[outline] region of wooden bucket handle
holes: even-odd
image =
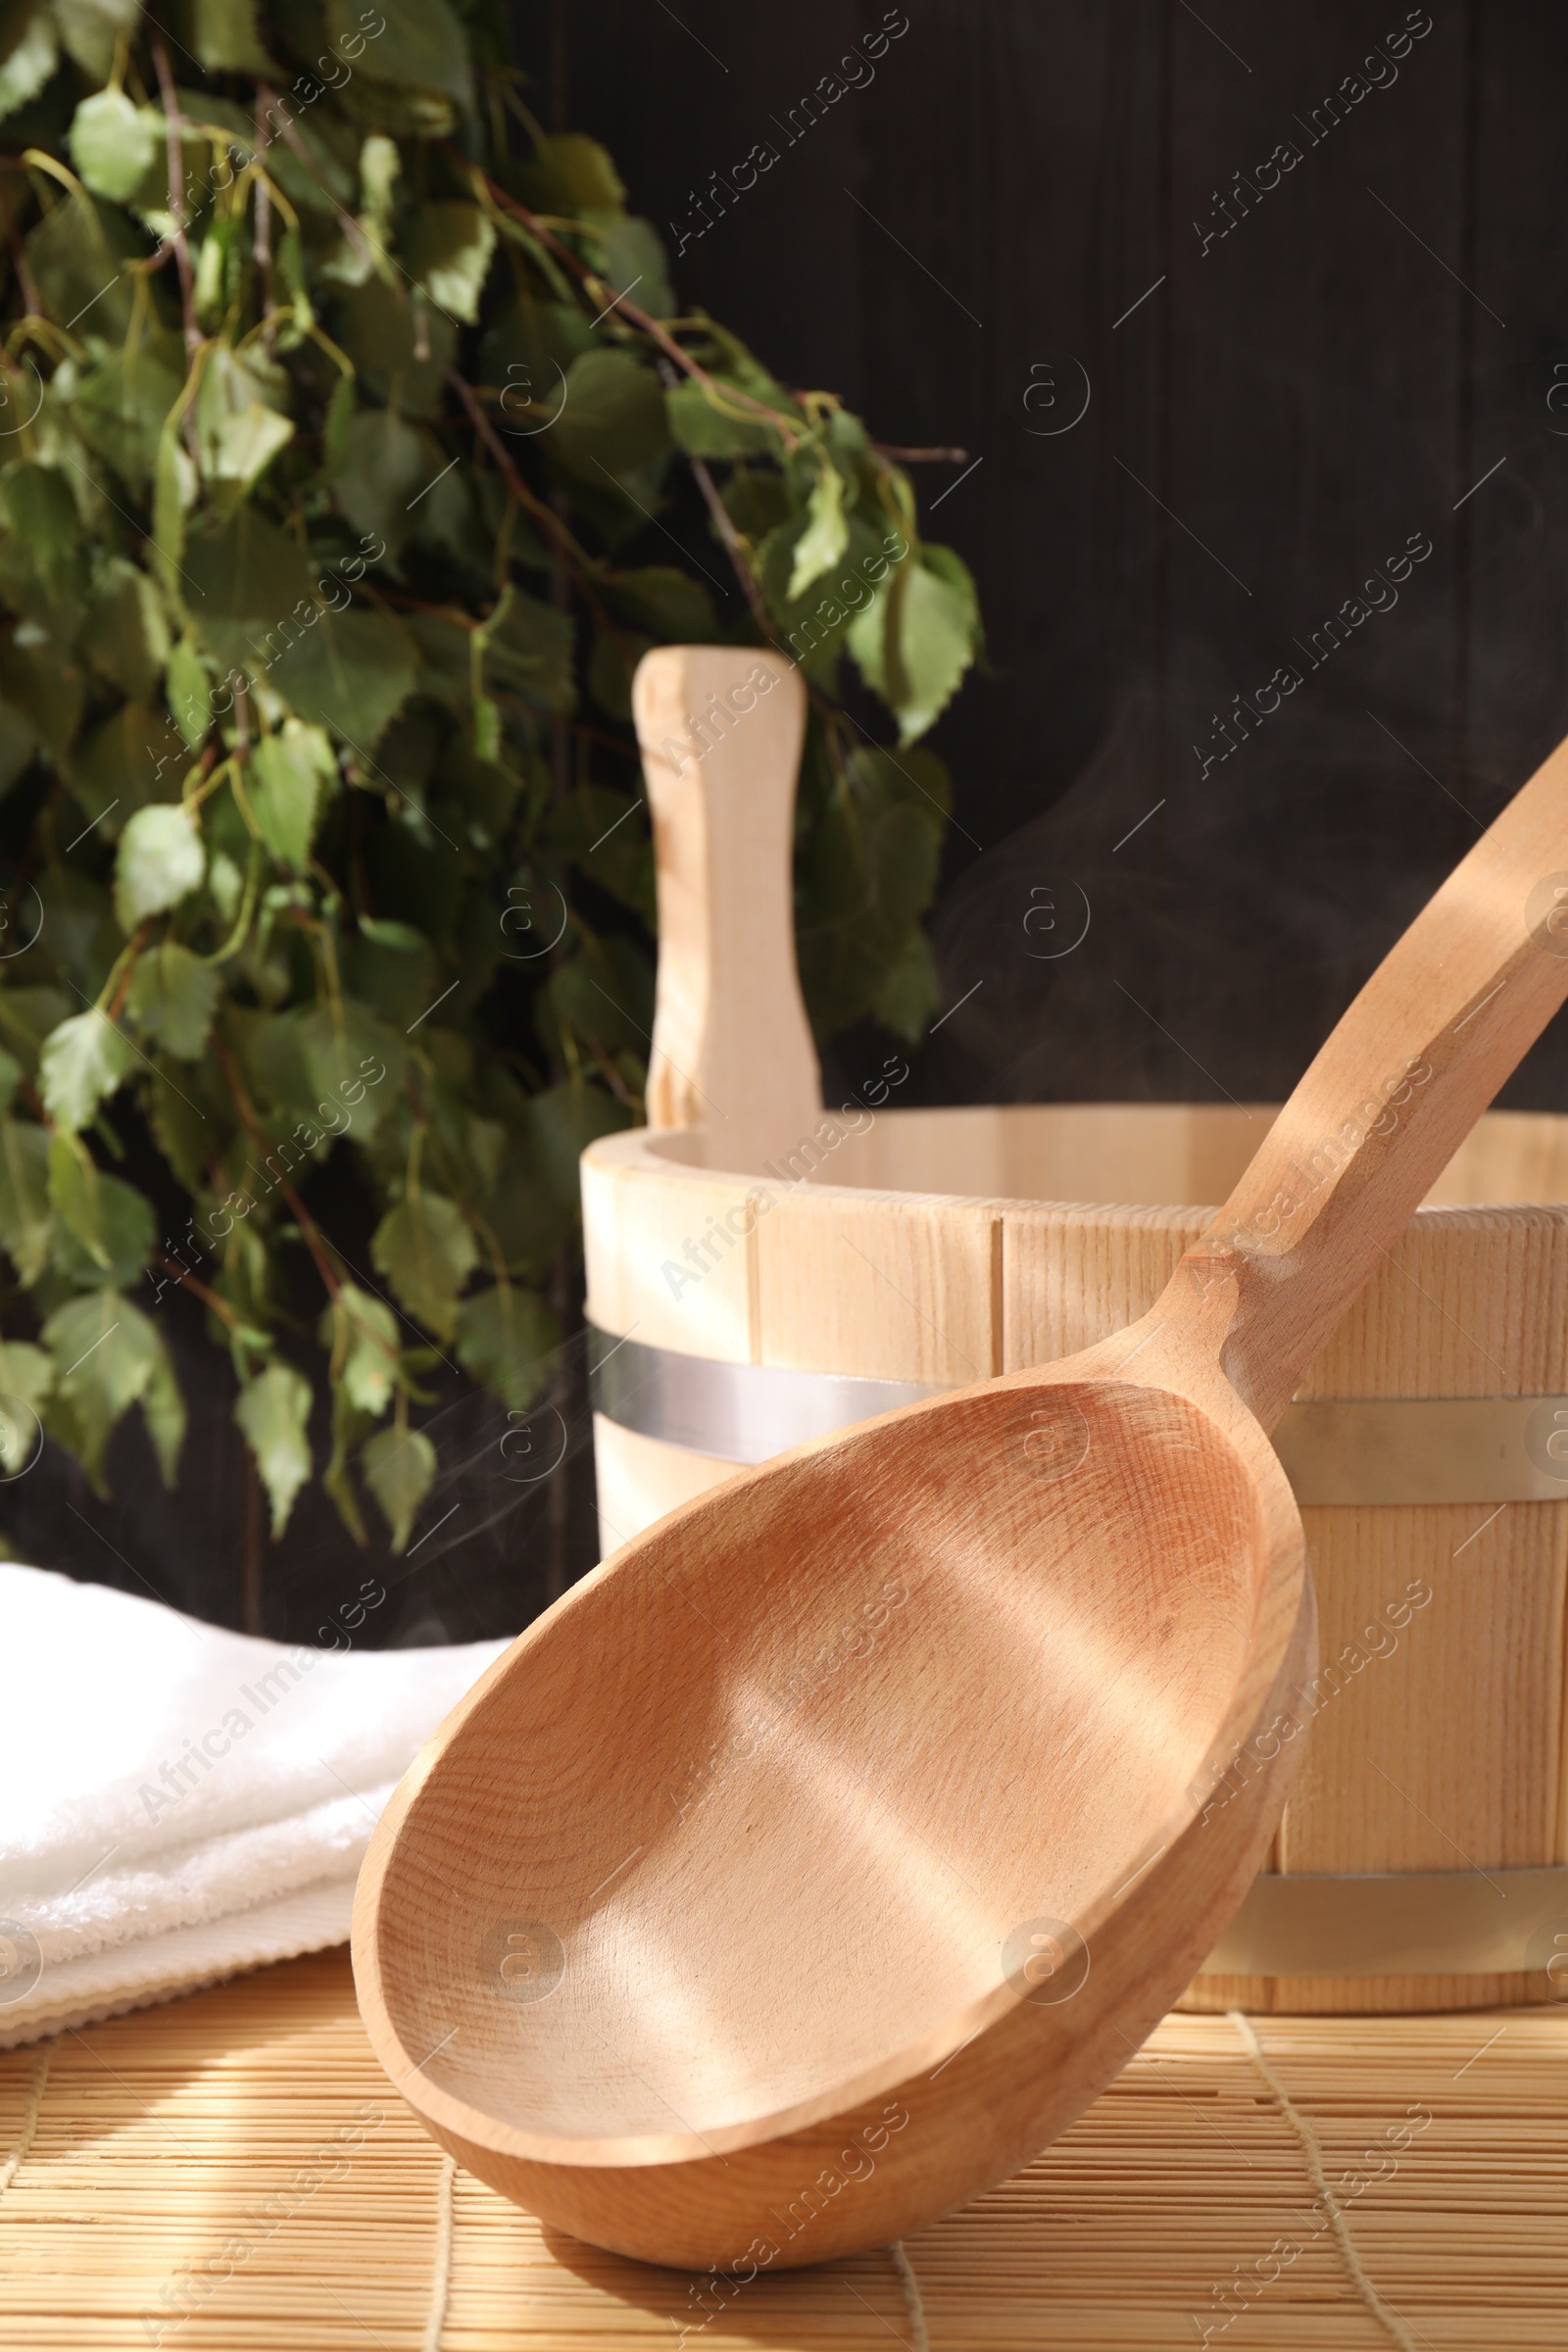
[[[756,649],[699,645],[661,647],[644,656],[634,678],[633,707],[653,823],[660,934],[655,1017],[647,1093],[648,1126],[707,1129],[706,1164],[747,1171],[792,1147],[821,1119],[819,1067],[801,994],[794,942],[792,853],[795,793],[806,720],[806,693],[797,669],[781,656]]]

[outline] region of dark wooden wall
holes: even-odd
[[[957,779],[957,816],[935,930],[951,1014],[917,1060],[924,1100],[1278,1097],[1426,891],[1568,722],[1568,10],[1537,0],[1432,0],[1432,30],[1314,144],[1311,116],[1410,11],[1342,0],[914,0],[867,87],[850,90],[791,145],[779,122],[884,16],[881,0],[798,0],[793,10],[701,0],[518,0],[516,33],[542,114],[605,138],[640,205],[677,244],[697,189],[770,139],[779,162],[679,257],[683,295],[733,324],[792,382],[835,388],[890,442],[961,444],[979,466],[920,468],[933,535],[953,540],[978,574],[990,627],[990,664],[937,733]],[[323,1496],[303,1500],[284,1545],[255,1544],[268,1632],[314,1640],[321,1604],[374,1572],[389,1586],[366,1641],[460,1638],[510,1628],[547,1595],[540,1561],[590,1564],[592,1505],[578,1351],[565,1470],[534,1491],[511,1485],[493,1437],[450,1403],[466,1517],[409,1562],[352,1561]],[[12,1491],[5,1532],[19,1555],[235,1620],[246,1574],[244,1470],[220,1392],[168,1503],[136,1428],[116,1439],[111,1505],[58,1461]],[[1414,534],[1432,543],[1388,609],[1313,667],[1298,647]],[[1294,661],[1303,681],[1226,760],[1201,770],[1215,716]],[[1234,172],[1252,172],[1286,139],[1301,159],[1227,235],[1201,241]],[[1559,1022],[1508,1099],[1568,1108],[1568,1028]],[[187,1395],[203,1380],[176,1328]],[[867,1041],[843,1041],[851,1078]]]
[[[835,388],[890,442],[962,444],[979,467],[921,467],[932,536],[951,538],[979,576],[993,663],[937,733],[958,780],[958,824],[936,928],[950,1003],[983,983],[925,1052],[919,1078],[928,1099],[1279,1093],[1440,872],[1568,725],[1568,392],[1549,410],[1554,366],[1568,366],[1568,12],[1536,0],[1432,0],[1431,26],[1330,129],[1323,102],[1422,10],[1344,0],[907,0],[908,31],[811,129],[785,145],[788,113],[885,14],[875,0],[803,0],[789,12],[708,0],[564,0],[518,13],[519,41],[553,119],[599,134],[673,248],[707,179],[771,139],[780,160],[680,255],[681,293],[736,326],[792,382]],[[1414,534],[1432,543],[1392,606],[1311,669],[1298,647]],[[1214,716],[1294,662],[1304,681],[1228,760],[1201,769]],[[1226,235],[1215,198],[1285,141],[1301,157]],[[1083,946],[1052,964],[1023,955],[1028,906],[1055,903],[1064,939],[1081,923],[1084,894],[1092,916]],[[1548,1040],[1511,1099],[1568,1105],[1568,1051]]]

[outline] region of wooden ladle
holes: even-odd
[[[412,1767],[381,1818],[358,1886],[353,1949],[362,2010],[379,2060],[437,2138],[479,2178],[578,2237],[657,2262],[726,2269],[729,2294],[762,2269],[822,2260],[905,2234],[1013,2171],[1066,2126],[1126,2061],[1203,1959],[1262,1858],[1301,1745],[1295,1695],[1314,1668],[1314,1615],[1299,1518],[1266,1433],[1346,1308],[1568,987],[1568,744],[1500,814],[1370,980],[1301,1081],[1229,1202],[1139,1324],[1064,1363],[954,1392],[770,1461],[662,1520],[564,1596],[492,1667]]]

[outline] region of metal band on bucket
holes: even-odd
[[[1299,1978],[1488,1974],[1544,1969],[1559,1997],[1568,1998],[1568,1865],[1484,1872],[1260,1875],[1201,1973]],[[1568,1396],[1517,1398],[1308,1400],[1289,1407],[1273,1438],[1298,1500],[1309,1505],[1568,1499]],[[590,1390],[594,1410],[627,1430],[717,1460],[753,1465],[797,1445],[944,1392],[941,1386],[734,1363],[666,1349],[589,1327]]]
[[[1556,1997],[1568,2000],[1568,1866],[1436,1873],[1261,1875],[1254,1883],[1200,1973],[1243,1976],[1318,1978],[1465,1975],[1544,1971]]]
[[[1311,1399],[1289,1406],[1272,1439],[1299,1503],[1315,1505],[1510,1502],[1568,1499],[1568,1396],[1515,1397]],[[943,1393],[944,1386],[714,1360],[611,1335],[589,1326],[590,1391],[595,1411],[638,1434],[716,1459],[754,1465],[806,1441]]]
[[[740,1464],[756,1464],[810,1439],[829,1434],[906,1404],[944,1393],[941,1387],[721,1361],[649,1346],[630,1338],[618,1340],[588,1326],[590,1396],[595,1411],[635,1433],[704,1455]]]

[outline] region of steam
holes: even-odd
[[[1332,696],[1313,681],[1201,778],[1190,743],[1211,744],[1211,712],[1224,710],[1233,689],[1212,659],[1186,657],[1181,701],[1166,735],[1152,685],[1130,691],[1089,763],[1055,805],[984,853],[942,897],[933,924],[933,944],[949,1013],[925,1054],[922,1091],[928,1101],[988,1102],[1101,1100],[1281,1101],[1351,998],[1502,797],[1491,789],[1473,817],[1446,788],[1446,752],[1431,722],[1390,704],[1385,725],[1364,707],[1376,689],[1349,672]],[[1564,1096],[1538,1067],[1533,1082],[1548,1102]]]

